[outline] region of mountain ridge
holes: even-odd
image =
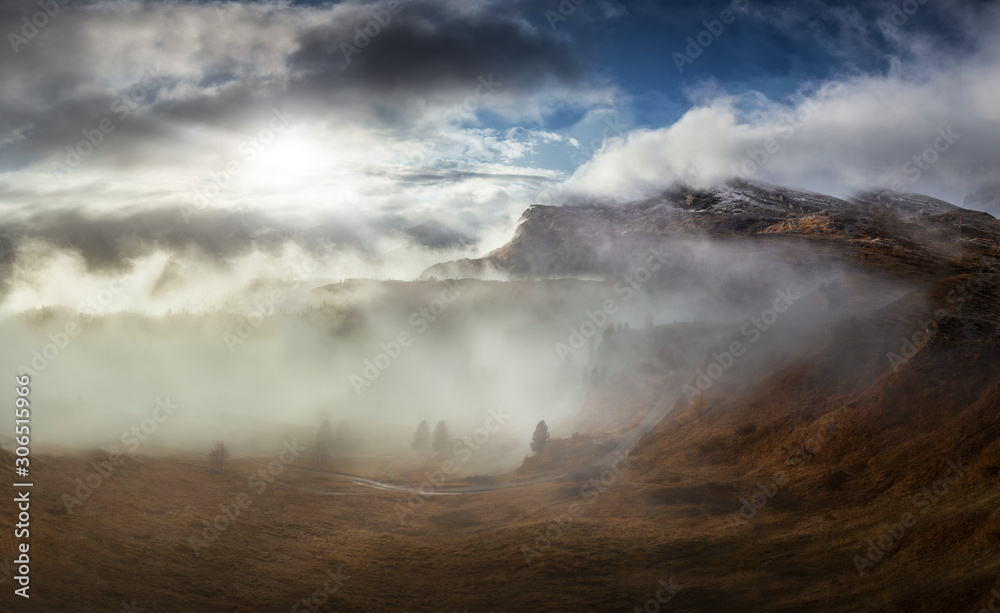
[[[862,192],[847,199],[740,179],[709,190],[676,185],[655,198],[619,205],[531,205],[524,211],[511,241],[482,257],[441,263],[426,269],[419,278],[483,277],[501,275],[524,278],[557,276],[620,274],[633,264],[634,253],[655,245],[666,246],[674,239],[691,238],[727,241],[742,238],[765,240],[800,239],[830,245],[881,268],[902,274],[921,274],[924,268],[933,265],[954,274],[978,265],[988,270],[1000,270],[1000,222],[988,213],[962,208],[929,196],[880,190]]]

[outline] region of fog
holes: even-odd
[[[506,415],[487,437],[490,448],[473,466],[482,474],[512,469],[525,457],[533,428],[543,418],[558,438],[614,423],[615,405],[588,406],[586,372],[601,366],[632,380],[641,381],[644,356],[619,360],[605,347],[607,326],[628,328],[634,345],[648,327],[692,323],[711,327],[713,340],[737,332],[785,292],[808,297],[779,323],[797,326],[803,343],[818,326],[886,304],[907,291],[905,283],[850,281],[858,272],[834,251],[803,241],[760,242],[645,236],[545,245],[564,265],[543,276],[506,275],[492,269],[483,278],[411,280],[432,264],[470,255],[466,248],[436,249],[401,239],[391,252],[373,255],[313,233],[260,240],[238,236],[239,248],[220,239],[210,250],[205,239],[152,240],[132,249],[130,256],[103,257],[86,243],[62,248],[48,237],[22,236],[3,260],[6,293],[0,306],[1,369],[32,376],[32,439],[52,452],[96,447],[145,454],[182,450],[202,452],[216,440],[225,440],[235,455],[269,453],[288,435],[310,444],[322,420],[350,427],[352,455],[407,455],[417,423],[446,421],[452,440],[471,440],[491,416]],[[678,360],[692,370],[713,348],[704,344]],[[596,272],[581,274],[571,263],[581,256]]]

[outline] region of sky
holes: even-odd
[[[357,276],[412,278],[437,261],[484,254],[508,241],[523,210],[532,203],[622,202],[655,196],[677,181],[703,187],[740,177],[842,195],[876,187],[924,193],[961,205],[995,211],[1000,162],[1000,6],[995,2],[940,0],[853,3],[828,1],[655,2],[651,0],[397,0],[325,2],[238,2],[14,0],[0,5],[0,249],[37,256],[18,259],[8,278],[8,310],[61,301],[59,282],[102,272],[143,271],[155,285],[178,254],[197,252],[253,278],[259,252],[289,258],[289,239],[302,251],[317,240],[333,242],[337,254],[321,272],[335,279]]]

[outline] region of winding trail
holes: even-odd
[[[481,485],[456,486],[443,491],[438,490],[421,492],[420,487],[390,484],[347,474],[331,473],[331,475],[357,484],[379,490],[403,492],[434,496],[460,495],[489,492],[498,490],[522,487],[557,481],[564,479],[568,476],[563,474],[504,483]]]
[[[569,475],[561,474],[510,482],[484,485],[460,485],[445,489],[433,486],[437,489],[428,489],[424,487],[428,482],[416,486],[387,483],[354,475],[341,473],[329,473],[298,466],[289,466],[287,468],[340,479],[365,487],[377,490],[390,492],[415,493],[425,496],[442,496],[465,495],[490,492],[499,490],[530,486],[557,481],[565,479]],[[362,491],[347,492],[290,485],[286,483],[276,482],[277,486],[320,495],[335,496],[364,495]]]

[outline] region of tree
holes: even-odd
[[[222,441],[217,441],[215,445],[208,453],[210,461],[219,470],[223,470],[224,464],[229,460],[230,455],[226,446]]]
[[[531,450],[536,453],[540,453],[546,445],[550,437],[547,425],[543,419],[538,424],[533,434],[530,446]]]
[[[354,450],[355,446],[355,441],[352,439],[351,432],[346,420],[342,420],[338,425],[334,438],[334,445],[345,455]]]
[[[329,420],[324,420],[318,430],[315,449],[315,457],[320,470],[323,470],[325,463],[331,456],[334,445],[334,433]]]
[[[430,432],[428,423],[424,419],[418,426],[411,444],[412,449],[419,454],[420,453],[426,453],[430,448]]]
[[[438,453],[444,452],[447,448],[449,439],[447,426],[443,420],[442,420],[437,423],[435,428],[433,442],[433,450]]]

